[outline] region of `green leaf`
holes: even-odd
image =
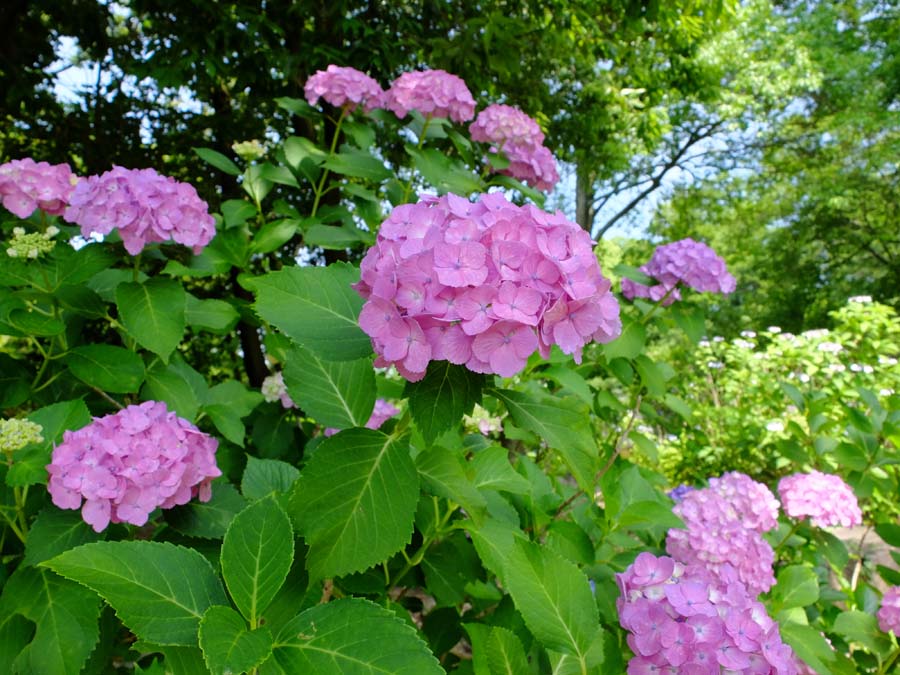
[[[242,225],[249,219],[253,217],[257,214],[256,207],[251,203],[243,199],[229,199],[222,203],[221,209],[226,229],[230,229]]]
[[[245,429],[241,419],[249,415],[257,405],[263,401],[263,395],[259,392],[248,389],[244,384],[236,380],[228,380],[209,389],[202,410],[207,413],[219,431],[230,441],[242,447],[244,443]]]
[[[299,476],[299,470],[292,465],[282,461],[270,459],[259,459],[248,455],[246,468],[243,474],[241,485],[241,492],[245,498],[251,500],[260,499],[274,492],[287,492]]]
[[[480,523],[470,522],[465,523],[466,529],[470,534],[472,541],[485,568],[491,571],[501,580],[502,584],[506,586],[505,576],[506,564],[508,558],[518,542],[527,542],[525,535],[518,527],[489,516]]]
[[[348,150],[328,157],[324,162],[324,166],[333,172],[347,176],[366,179],[377,182],[385,181],[394,174],[385,166],[383,161],[364,151]]]
[[[493,626],[491,630],[487,645],[488,663],[492,675],[519,675],[529,672],[530,668],[521,642],[514,632],[500,626]]]
[[[4,617],[19,613],[35,624],[34,638],[17,656],[14,667],[8,672],[42,674],[77,675],[95,646],[99,637],[98,619],[100,612],[99,598],[91,590],[60,577],[48,570],[21,565],[5,584],[0,602],[0,616]]]
[[[74,348],[64,359],[69,369],[78,379],[89,385],[110,393],[136,393],[144,380],[145,375],[143,362],[137,354],[121,347],[103,344],[93,344]]]
[[[310,547],[306,563],[312,579],[320,579],[361,571],[389,557],[409,542],[413,529],[413,521],[419,494],[418,478],[407,444],[374,430],[354,428],[325,439],[304,468],[291,493],[290,512],[299,533]]]
[[[181,284],[175,280],[162,277],[154,277],[143,283],[135,282],[120,283],[116,289],[116,302],[120,319],[128,332],[141,345],[159,356],[167,362],[170,355],[182,339],[186,323],[185,312],[187,294]]]
[[[201,399],[196,388],[196,382],[192,383],[184,369],[190,367],[183,363],[178,364],[174,359],[169,364],[157,363],[146,373],[146,381],[141,391],[142,399],[147,400],[153,400],[165,402],[168,408],[174,411],[181,417],[191,421],[195,421],[201,403]]]
[[[275,166],[269,163],[264,163],[260,165],[260,176],[271,182],[289,186],[290,187],[299,188],[299,184],[296,178],[287,167]]]
[[[340,250],[351,248],[360,243],[361,240],[359,232],[343,226],[317,224],[311,226],[304,234],[304,243],[309,246],[317,246],[329,250]]]
[[[643,352],[646,341],[646,330],[642,324],[626,316],[623,319],[623,327],[621,335],[611,342],[604,345],[603,348],[607,359],[611,361],[616,358],[634,359]]]
[[[307,103],[303,98],[279,97],[274,99],[275,103],[280,107],[296,115],[314,119],[319,115],[318,111]]]
[[[6,354],[0,353],[0,409],[12,408],[27,400],[30,393],[30,382],[33,377],[20,361],[12,358]]]
[[[342,262],[323,267],[292,267],[254,279],[252,284],[257,293],[257,300],[254,306],[260,317],[278,328],[298,343],[316,353],[319,358],[330,360],[354,360],[371,355],[372,351],[370,339],[358,326],[357,319],[364,300],[349,286],[359,280],[359,270]]]
[[[406,385],[405,396],[409,398],[410,414],[426,441],[429,445],[442,433],[458,424],[464,415],[471,412],[475,404],[481,402],[484,377],[467,369],[465,366],[452,364],[446,361],[432,361],[428,366],[425,376],[418,382],[411,382]]]
[[[63,552],[84,544],[98,541],[101,536],[92,529],[83,519],[79,510],[62,510],[54,506],[47,506],[40,512],[29,530],[25,552],[24,565],[34,565],[50,559]]]
[[[671,507],[656,501],[647,500],[632,502],[625,507],[615,520],[616,525],[622,528],[634,530],[660,525],[671,528],[683,528],[684,524],[681,519],[672,512]]]
[[[587,406],[572,399],[558,399],[547,396],[538,397],[510,390],[493,390],[489,392],[503,402],[516,425],[539,436],[552,448],[560,453],[581,488],[589,492],[593,489],[594,476],[599,468],[598,452],[589,423],[590,416]]]
[[[225,301],[216,299],[199,299],[187,293],[185,308],[185,320],[187,325],[197,328],[204,329],[217,334],[226,334],[232,331],[240,319],[240,315],[233,305]]]
[[[565,520],[552,521],[548,529],[546,545],[571,561],[589,566],[595,562],[594,547],[586,532],[576,522]]]
[[[372,362],[367,358],[350,361],[323,361],[313,352],[302,347],[294,347],[289,354],[284,371],[284,381],[290,395],[302,410],[323,426],[341,429],[365,425],[372,413],[375,402],[375,377]]]
[[[268,222],[261,227],[255,234],[251,243],[251,250],[255,253],[268,253],[279,248],[291,239],[296,233],[300,224],[300,220],[287,218]]]
[[[834,449],[834,455],[840,466],[844,467],[857,471],[865,471],[869,466],[870,460],[864,448],[857,445],[846,442],[842,442]]]
[[[421,149],[408,145],[404,148],[412,158],[415,167],[429,183],[436,187],[440,194],[451,192],[463,196],[483,191],[484,186],[482,181],[467,168],[459,163],[452,160],[439,150],[432,148]]]
[[[472,464],[475,476],[474,483],[477,488],[482,489],[502,490],[515,494],[526,494],[530,492],[531,486],[528,480],[515,471],[509,462],[508,451],[504,448],[497,446],[492,446],[475,454]]]
[[[341,599],[306,610],[285,625],[276,637],[272,659],[263,666],[262,675],[273,673],[289,674],[302,673],[341,673],[347,675],[375,675],[379,673],[389,673],[393,675],[442,675],[443,670],[424,642],[418,637],[414,628],[398,618],[391,612],[368,601],[359,599]]]
[[[43,337],[52,337],[63,333],[66,329],[66,324],[61,319],[28,309],[13,309],[7,318],[8,324],[25,335],[31,335]]]
[[[563,395],[565,395],[565,389],[572,393],[585,403],[591,405],[594,397],[593,393],[585,378],[570,367],[566,366],[553,366],[543,371],[542,375],[555,381],[563,388]]]
[[[477,519],[486,507],[486,500],[467,476],[464,467],[464,461],[460,455],[437,446],[432,447],[416,455],[416,465],[429,493],[451,500],[464,508],[470,517]]]
[[[537,544],[519,541],[511,550],[505,564],[506,585],[528,628],[546,648],[574,656],[586,665],[588,652],[599,630],[599,615],[587,578],[579,568],[552,551],[540,548]]]
[[[779,628],[783,641],[791,647],[799,658],[809,666],[819,675],[837,675],[841,673],[852,673],[857,672],[851,667],[849,671],[844,668],[840,668],[841,664],[838,659],[836,653],[820,631],[809,626],[791,622],[782,622]]]
[[[141,639],[165,645],[196,646],[199,621],[210,605],[227,604],[227,598],[210,563],[197,551],[166,543],[143,541],[94,542],[66,552],[43,564],[63,576],[93,589],[111,605],[125,625]]]
[[[780,570],[777,576],[777,582],[771,591],[773,614],[785,609],[808,606],[816,602],[819,597],[819,586],[818,579],[815,573],[810,567],[803,565],[791,565]]]
[[[35,632],[35,624],[12,610],[5,612],[5,616],[0,617],[0,672],[9,673],[14,673],[14,663],[20,652],[27,648],[32,639]]]
[[[643,285],[648,286],[656,285],[654,279],[643,272],[639,268],[621,263],[612,268],[612,273],[620,277],[624,277]]]
[[[879,537],[892,547],[900,547],[900,525],[893,523],[885,522],[881,522],[875,524],[875,530]]]
[[[166,522],[177,531],[187,536],[211,539],[219,539],[225,536],[227,530],[234,517],[247,506],[247,502],[229,482],[217,481],[212,484],[212,495],[208,502],[193,500],[187,504],[164,511]]]
[[[676,303],[670,310],[675,321],[682,330],[695,345],[704,337],[706,330],[705,315],[702,309],[698,307],[686,307]]]
[[[224,580],[234,604],[251,625],[256,625],[260,615],[268,606],[282,585],[292,564],[294,551],[291,524],[287,515],[275,500],[270,497],[253,502],[233,519],[224,537],[221,554],[221,565]]]
[[[273,637],[268,627],[264,626],[249,631],[245,622],[238,613],[229,607],[213,606],[206,611],[200,624],[199,633],[199,641],[207,667],[213,675],[226,675],[248,672],[263,663],[272,653]]]
[[[891,639],[879,629],[876,618],[870,614],[856,610],[841,612],[834,621],[833,629],[836,633],[844,637],[849,641],[861,644],[870,652],[876,655],[881,659],[885,659],[892,650]]]
[[[194,147],[192,149],[195,154],[199,156],[202,160],[225,173],[232,176],[239,176],[241,172],[240,168],[230,159],[221,153],[209,148],[204,148]]]

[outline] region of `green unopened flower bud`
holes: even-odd
[[[0,420],[0,453],[9,454],[26,446],[32,443],[39,443],[43,441],[42,433],[42,426],[25,419],[12,419]]]
[[[9,257],[37,259],[42,255],[53,250],[56,242],[51,238],[59,232],[58,228],[51,226],[43,233],[27,233],[24,228],[18,227],[13,228],[13,236],[6,251]]]

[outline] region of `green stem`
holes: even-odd
[[[893,651],[885,660],[877,672],[878,675],[886,675],[891,672],[893,672],[893,668],[895,664],[900,656],[900,647],[896,647]]]
[[[774,549],[774,551],[776,558],[780,550],[797,530],[801,524],[799,520],[794,523],[792,527],[785,536],[778,544]]]
[[[323,172],[318,185],[314,189],[314,201],[311,213],[311,217],[315,217],[322,197],[325,191],[325,183],[329,174],[328,167],[323,167]],[[341,109],[341,114],[336,124],[334,135],[332,139],[328,157],[329,159],[334,156],[340,134],[342,124],[349,109],[345,107]]]
[[[394,582],[387,584],[388,588],[397,583],[414,567],[420,564],[431,545],[438,541],[450,519],[459,506],[450,501],[448,510],[437,524],[434,534],[423,538],[423,542],[417,551],[411,557],[407,557],[405,551],[402,552],[407,561],[401,570],[394,578]]]
[[[642,319],[640,323],[645,326],[647,322],[652,316],[663,304],[675,290],[675,285],[666,292],[666,293],[651,309]]]

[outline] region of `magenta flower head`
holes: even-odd
[[[628,674],[661,673],[707,673],[734,672],[793,675],[797,672],[796,659],[791,649],[782,642],[777,623],[769,617],[763,605],[755,600],[744,584],[727,568],[722,575],[711,574],[701,565],[684,565],[670,557],[657,557],[645,551],[623,573],[616,575],[620,593],[617,603],[620,624],[628,631],[627,642],[635,655],[628,663]]]
[[[393,365],[410,381],[421,380],[431,359],[466,365],[471,371],[511,376],[521,371],[530,355],[537,350],[546,357],[554,343],[580,363],[583,346],[591,341],[609,342],[621,333],[618,305],[593,253],[589,235],[558,212],[554,216],[531,206],[517,207],[498,192],[481,196],[475,203],[453,194],[438,198],[426,196],[417,203],[398,206],[382,224],[375,244],[361,262],[361,280],[354,287],[366,301],[359,317],[360,327],[370,336],[381,367]]]
[[[325,71],[319,70],[307,80],[304,89],[306,99],[310,105],[315,105],[319,99],[323,98],[326,102],[336,107],[346,107],[350,110],[354,110],[356,106],[361,104],[365,112],[381,107],[381,102],[384,92],[380,86],[375,80],[364,73],[351,67],[343,67],[331,64]]]
[[[380,428],[387,420],[397,415],[400,411],[399,409],[384,399],[376,399],[373,411],[368,421],[366,422],[365,427],[369,429],[376,430]],[[338,433],[340,429],[329,427],[324,430],[324,436],[328,437]]]
[[[900,586],[894,586],[887,589],[883,595],[882,602],[877,614],[878,623],[881,630],[886,633],[893,631],[895,635],[900,636]]]
[[[550,150],[543,146],[530,146],[523,143],[510,141],[501,148],[510,161],[509,166],[501,171],[502,174],[508,175],[527,184],[536,189],[543,191],[550,191],[559,180],[559,176],[554,158]]]
[[[532,118],[517,108],[501,104],[491,104],[481,111],[469,127],[471,138],[476,141],[501,145],[510,141],[536,146],[540,146],[545,138],[537,122]]]
[[[736,289],[736,280],[727,270],[724,260],[720,257],[706,244],[687,238],[657,248],[648,263],[640,267],[641,271],[655,279],[659,283],[649,287],[626,278],[622,280],[622,291],[624,296],[629,299],[641,297],[657,302],[665,298],[664,305],[668,305],[680,298],[678,284],[687,285],[697,291],[729,294]]]
[[[676,560],[687,565],[699,565],[715,576],[721,576],[726,569],[731,570],[754,596],[766,591],[776,582],[773,573],[774,551],[753,525],[760,526],[754,521],[745,519],[738,506],[722,496],[713,488],[704,488],[687,493],[672,511],[684,521],[686,529],[670,529],[667,535],[666,550]]]
[[[411,110],[416,110],[426,117],[449,118],[458,123],[469,121],[474,117],[475,102],[464,81],[457,76],[442,70],[427,70],[402,73],[385,93],[382,105],[402,119]]]
[[[762,483],[755,481],[745,474],[738,472],[729,472],[718,478],[709,478],[709,489],[716,493],[730,503],[735,510],[744,527],[763,533],[776,528],[779,511],[779,504],[774,495],[768,487]]]
[[[75,187],[64,215],[65,220],[79,225],[83,236],[88,237],[91,233],[108,234],[114,229],[118,230],[127,251],[132,255],[138,255],[149,242],[173,241],[191,248],[198,255],[215,235],[215,220],[209,215],[207,205],[198,195],[193,186],[159,174],[154,169],[132,170],[115,165],[110,171],[83,179]]]
[[[29,157],[0,165],[0,200],[5,208],[20,218],[27,218],[38,208],[50,215],[62,215],[78,179],[67,164],[52,165],[46,162],[36,162]]]
[[[778,490],[785,513],[790,517],[800,519],[809,516],[812,524],[818,527],[851,526],[862,524],[862,514],[856,497],[851,488],[839,476],[813,471],[809,473],[799,473],[784,477],[779,481]]]
[[[197,495],[201,501],[210,501],[212,479],[222,475],[215,462],[218,441],[167,409],[165,403],[149,401],[138,405],[132,405],[114,414],[95,419],[91,424],[76,431],[65,431],[62,444],[54,448],[51,463],[47,467],[49,474],[48,490],[55,505],[64,509],[81,509],[83,519],[99,533],[111,522],[125,522],[140,526],[147,522],[150,512],[159,507],[163,509],[186,503]]]

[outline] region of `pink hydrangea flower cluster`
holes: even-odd
[[[761,533],[776,529],[779,512],[779,504],[774,495],[768,487],[762,483],[755,481],[745,474],[735,471],[724,474],[720,477],[709,478],[709,488],[728,501],[736,511],[744,526]]]
[[[628,663],[628,675],[659,673],[690,675],[731,673],[793,675],[797,673],[796,658],[791,648],[782,641],[778,626],[730,567],[725,567],[715,576],[699,565],[684,565],[669,557],[658,557],[645,552],[638,555],[633,564],[617,577],[620,593],[617,603],[620,624],[628,631],[627,642],[635,655]]]
[[[806,473],[799,473],[784,477],[779,481],[778,491],[786,514],[792,518],[801,519],[809,515],[812,524],[817,527],[852,526],[862,524],[862,514],[856,497],[851,488],[838,476],[817,471]]]
[[[352,111],[361,103],[365,112],[381,107],[382,97],[384,93],[380,85],[371,77],[352,67],[343,67],[332,64],[325,71],[319,70],[307,80],[304,89],[306,99],[310,105],[315,105],[320,98],[337,108],[347,106]]]
[[[592,340],[608,342],[621,333],[618,305],[594,255],[589,235],[558,212],[554,216],[532,206],[517,207],[499,193],[484,194],[474,203],[452,194],[438,198],[427,196],[415,204],[397,206],[381,226],[375,246],[370,248],[361,264],[361,280],[354,287],[366,301],[359,317],[360,326],[371,337],[379,368],[394,365],[405,378],[415,382],[423,377],[430,360],[446,360],[478,372],[512,376],[523,369],[529,356],[537,350],[546,357],[553,343],[580,362],[583,345]]]
[[[725,568],[733,568],[741,581],[754,596],[766,591],[776,582],[773,573],[774,551],[761,535],[763,528],[771,525],[768,519],[770,513],[749,510],[745,499],[733,502],[718,491],[728,492],[719,481],[717,488],[707,488],[695,490],[685,495],[672,509],[685,523],[687,529],[670,529],[667,535],[666,551],[680,563],[700,565],[714,575],[720,575]]]
[[[628,300],[636,297],[647,298],[655,302],[665,299],[662,305],[669,305],[682,298],[677,284],[687,285],[697,291],[729,294],[736,289],[736,279],[728,272],[725,262],[707,245],[689,238],[657,247],[649,262],[639,268],[644,273],[654,278],[658,283],[652,286],[647,286],[626,278],[622,279],[622,293]]]
[[[380,428],[388,419],[397,415],[400,411],[399,409],[384,399],[377,399],[372,413],[365,425],[366,428],[375,430]],[[328,437],[338,433],[340,429],[328,427],[324,431],[324,436]]]
[[[62,444],[54,448],[51,463],[47,467],[49,478],[48,489],[55,505],[64,509],[81,509],[83,519],[99,533],[111,523],[125,522],[140,526],[146,523],[151,512],[158,507],[169,508],[186,503],[197,495],[202,502],[211,498],[211,479],[222,475],[216,464],[217,440],[167,409],[163,402],[149,401],[138,405],[132,405],[114,414],[95,419],[90,425],[76,431],[65,431]]]
[[[883,596],[881,605],[877,613],[878,624],[881,630],[886,633],[893,631],[895,635],[900,636],[900,586],[892,586],[886,590]]]
[[[508,167],[499,172],[511,176],[540,190],[550,190],[558,182],[559,177],[554,158],[550,150],[543,146],[544,135],[535,120],[516,108],[501,104],[492,104],[482,110],[469,128],[472,139],[493,144],[506,155],[510,162]]]
[[[198,195],[193,186],[159,174],[154,169],[132,170],[115,165],[111,171],[81,180],[71,195],[69,205],[64,214],[65,219],[80,226],[82,234],[87,237],[93,232],[105,235],[117,228],[128,253],[135,255],[139,254],[147,243],[171,240],[192,248],[198,255],[215,235],[215,221],[209,214],[207,205]]]
[[[475,102],[464,81],[459,77],[442,70],[427,70],[402,73],[385,93],[382,100],[383,107],[393,112],[400,118],[405,117],[410,110],[416,110],[426,117],[447,118],[459,123],[469,121],[474,117]]]
[[[38,208],[50,215],[62,215],[66,208],[70,196],[78,179],[72,172],[68,164],[52,165],[46,162],[36,162],[30,158],[23,158],[0,165],[0,200],[5,208],[20,218],[27,218]]]

